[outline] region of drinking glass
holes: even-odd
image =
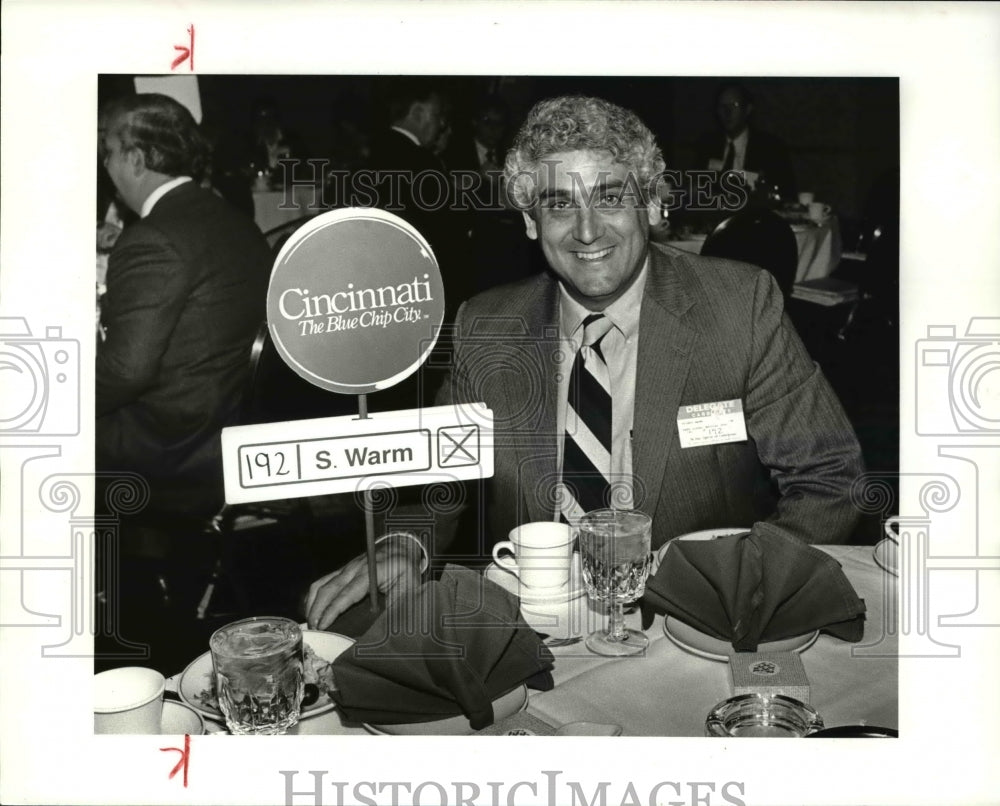
[[[625,628],[623,606],[643,595],[652,559],[650,547],[651,535],[651,518],[644,513],[633,510],[599,509],[585,514],[579,522],[579,542],[585,586],[591,599],[609,603],[609,619],[607,631],[594,631],[586,640],[587,647],[596,654],[608,656],[626,656],[643,652],[648,644],[648,638],[643,632]]]
[[[302,629],[292,620],[276,617],[254,617],[232,623],[217,630],[210,638],[210,648],[215,672],[218,702],[230,732],[239,735],[263,735],[282,734],[298,723],[304,687]]]

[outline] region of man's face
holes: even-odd
[[[446,106],[442,98],[433,94],[427,101],[418,102],[417,109],[421,131],[415,133],[423,146],[433,146],[448,126],[448,116]]]
[[[543,160],[538,177],[538,204],[533,217],[524,213],[528,238],[539,240],[548,264],[561,280],[568,293],[588,309],[601,311],[623,294],[638,277],[646,257],[650,225],[660,223],[659,205],[642,203],[637,179],[624,164],[614,163],[607,152],[573,151],[554,154]]]
[[[138,179],[135,161],[135,150],[127,148],[122,141],[114,132],[114,127],[109,127],[102,135],[103,164],[123,201],[137,213],[141,207],[142,199],[138,198],[139,194]]]
[[[717,116],[726,134],[730,137],[736,137],[746,128],[749,115],[752,107],[746,101],[737,89],[727,89],[718,98],[716,109]]]

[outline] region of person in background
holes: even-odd
[[[756,180],[748,183],[753,185],[762,179],[772,190],[776,188],[782,199],[794,201],[796,197],[795,178],[786,145],[778,138],[753,126],[754,102],[749,90],[740,83],[726,83],[716,93],[715,114],[720,130],[703,137],[699,145],[698,169],[747,171],[756,176]]]
[[[509,111],[503,99],[498,96],[489,94],[480,97],[472,107],[467,124],[463,129],[461,137],[454,137],[443,156],[449,170],[476,170],[485,178],[496,182],[502,174],[504,159],[509,142]]]
[[[457,317],[451,374],[439,393],[439,404],[483,401],[494,412],[494,476],[484,481],[484,498],[465,497],[486,548],[524,522],[562,519],[574,525],[582,513],[603,506],[638,509],[652,516],[654,550],[680,534],[715,527],[773,522],[805,542],[834,543],[848,540],[860,515],[850,500],[851,483],[864,471],[858,441],[841,405],[784,314],[782,293],[769,273],[748,264],[697,256],[650,243],[649,233],[662,214],[655,187],[665,165],[653,135],[634,113],[598,98],[567,96],[538,102],[524,122],[504,164],[529,237],[540,244],[550,271],[479,295],[464,304]],[[382,590],[395,594],[407,589],[455,537],[455,506],[448,513],[426,512],[438,520],[423,541],[417,533],[388,535],[376,552]],[[322,629],[367,592],[366,561],[364,555],[312,583],[305,602],[309,624]],[[689,427],[724,408],[745,431],[725,424],[714,438]]]
[[[427,238],[435,252],[446,251],[449,189],[443,163],[434,150],[449,128],[447,100],[431,79],[408,79],[401,79],[392,86],[387,109],[390,126],[371,138],[368,165],[374,175],[377,194],[375,205],[406,219]]]
[[[464,277],[465,282],[461,290],[461,301],[489,288],[527,276],[539,270],[539,261],[533,259],[532,245],[521,236],[521,215],[510,203],[504,192],[503,163],[510,140],[509,124],[510,114],[505,101],[498,95],[485,94],[473,105],[466,126],[454,137],[444,157],[456,188],[456,215],[461,216],[467,245],[469,270]]]
[[[374,205],[401,217],[416,228],[429,243],[441,270],[445,289],[446,321],[451,321],[458,305],[466,295],[468,267],[462,229],[462,217],[452,210],[453,188],[450,177],[435,149],[446,145],[450,130],[450,101],[434,78],[399,78],[392,84],[387,100],[389,126],[372,137],[369,155],[369,167],[375,188]]]
[[[271,258],[267,244],[251,220],[214,193],[199,186],[206,159],[206,144],[188,109],[172,99],[155,93],[116,98],[105,110],[100,146],[104,166],[122,200],[139,218],[122,231],[110,253],[101,315],[104,339],[97,344],[95,465],[98,472],[97,512],[105,508],[107,487],[118,473],[142,475],[150,490],[148,504],[120,526],[123,562],[133,550],[143,555],[162,588],[175,570],[181,576],[193,570],[200,529],[224,504],[220,429],[235,423],[247,377],[251,345],[264,316],[266,290]]]

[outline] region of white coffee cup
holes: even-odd
[[[809,207],[809,205],[813,203],[814,199],[814,192],[800,192],[797,197],[799,204],[804,207]]]
[[[556,522],[535,522],[518,526],[509,533],[509,540],[499,542],[493,548],[492,556],[497,566],[517,576],[523,586],[535,589],[557,589],[568,584],[570,577],[575,533],[569,525]]]
[[[808,206],[808,215],[811,220],[815,222],[820,222],[824,220],[830,215],[831,211],[830,205],[813,201]]]
[[[142,667],[121,667],[96,674],[94,678],[94,729],[96,734],[159,734],[160,730],[165,684],[165,677],[156,670]]]

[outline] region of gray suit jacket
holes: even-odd
[[[851,482],[864,471],[858,442],[841,405],[784,314],[782,295],[769,274],[749,265],[696,256],[651,243],[651,258],[640,318],[633,442],[635,507],[652,515],[654,548],[679,534],[705,528],[749,525],[763,518],[781,525],[805,541],[819,543],[844,542],[851,534],[859,515],[848,499]],[[485,401],[494,412],[496,436],[495,475],[483,487],[485,501],[480,521],[493,541],[504,539],[517,524],[553,518],[557,462],[555,352],[563,348],[558,339],[558,282],[546,274],[483,293],[464,304],[457,319],[452,372],[437,401]],[[676,418],[680,406],[734,399],[742,400],[748,436],[747,441],[681,449]]]

